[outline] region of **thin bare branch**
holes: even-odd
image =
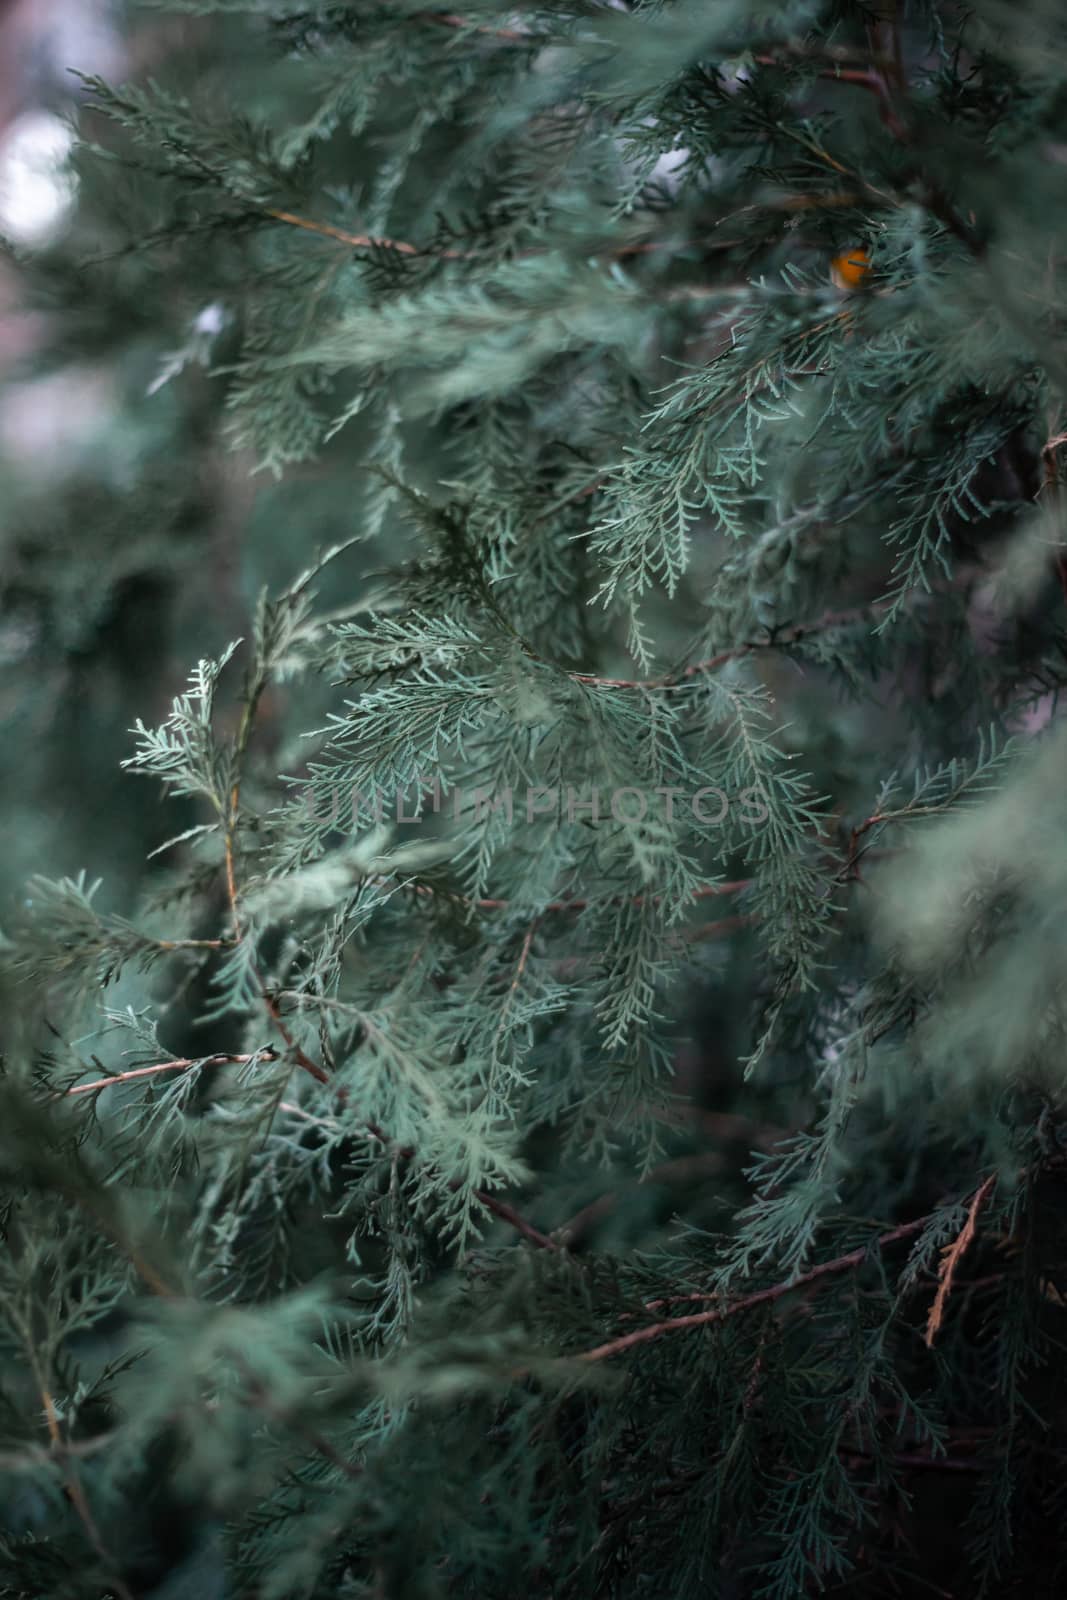
[[[770,1304],[793,1292],[829,1277],[849,1271],[861,1265],[872,1248],[883,1249],[920,1231],[930,1220],[925,1216],[890,1230],[877,1238],[872,1245],[865,1245],[813,1268],[803,1274],[755,1292],[732,1303],[689,1315],[662,1320],[603,1343],[578,1355],[577,1359],[590,1362],[606,1359],[669,1334],[720,1323],[764,1305]]]
[[[973,1196],[964,1226],[956,1240],[943,1249],[936,1295],[931,1307],[925,1332],[925,1342],[928,1348],[932,1346],[942,1325],[946,1306],[951,1293],[958,1265],[975,1237],[977,1217],[982,1204],[995,1186],[997,1174],[989,1174]]]
[[[218,1053],[202,1058],[178,1058],[168,1061],[131,1069],[75,1086],[57,1094],[54,1098],[64,1098],[81,1095],[102,1090],[117,1084],[143,1079],[167,1072],[188,1070],[192,1068],[228,1064],[246,1064],[255,1061],[273,1062],[280,1058],[274,1050],[265,1050],[251,1054]]]

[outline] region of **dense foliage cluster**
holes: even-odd
[[[5,910],[0,1138],[0,1592],[52,1600],[469,1600],[1060,1594],[1067,1487],[1064,1016],[1067,766],[1057,695],[1067,676],[1062,457],[1067,441],[1067,346],[1060,304],[1067,168],[1067,15],[1055,0],[570,0],[439,13],[414,0],[157,0],[171,31],[159,80],[84,81],[79,207],[66,237],[16,262],[50,329],[38,362],[113,361],[122,449],[8,495],[0,527],[14,748],[27,752],[12,837],[64,777],[62,865],[21,885]]]

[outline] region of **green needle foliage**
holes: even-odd
[[[436,12],[415,0],[158,0],[179,41],[156,82],[87,83],[75,233],[21,268],[52,307],[60,348],[142,349],[138,413],[163,404],[155,446],[33,580],[60,619],[110,590],[121,515],[167,568],[187,668],[126,656],[130,733],[104,839],[148,785],[164,807],[134,829],[156,849],[121,901],[85,873],[32,878],[6,916],[0,1136],[0,1593],[44,1600],[457,1600],[1060,1595],[1067,1580],[1065,1024],[1067,761],[1057,696],[1067,677],[1062,455],[1067,441],[1067,13],[1053,0],[577,0]],[[256,602],[211,605],[212,527],[256,468],[249,573],[273,577]],[[7,543],[76,516],[71,486],[4,514]],[[94,712],[114,744],[116,703]]]

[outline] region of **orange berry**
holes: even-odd
[[[856,247],[834,257],[831,263],[831,275],[838,288],[853,289],[860,285],[869,270],[869,251],[864,247]]]

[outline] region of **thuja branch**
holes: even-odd
[[[748,641],[691,664],[674,672],[650,679],[629,679],[604,677],[592,674],[570,673],[573,681],[604,689],[637,690],[671,690],[683,688],[696,679],[732,661],[743,658],[758,651],[779,648],[800,642],[811,636],[867,621],[888,608],[886,602],[876,602],[846,610],[828,612],[818,619],[786,628],[765,640]]]
[[[117,1570],[117,1563],[105,1545],[75,1463],[60,1426],[60,1416],[52,1391],[52,1381],[48,1369],[50,1362],[31,1308],[16,1295],[11,1297],[5,1307],[5,1318],[22,1343],[41,1401],[51,1454],[59,1463],[63,1478],[65,1495],[78,1517],[92,1546],[108,1575],[108,1583],[119,1600],[134,1600],[133,1594]]]
[[[55,1098],[66,1098],[99,1091],[118,1084],[140,1080],[173,1071],[185,1071],[195,1068],[226,1064],[246,1065],[255,1062],[275,1062],[281,1058],[276,1051],[269,1049],[249,1054],[218,1053],[201,1058],[180,1058],[127,1070],[72,1087],[59,1093]]]
[[[283,1059],[277,1050],[266,1049],[253,1053],[234,1053],[220,1052],[201,1058],[177,1058],[115,1073],[59,1092],[54,1098],[69,1098],[102,1091],[116,1085],[143,1080],[164,1074],[220,1065],[248,1065],[261,1062],[271,1064]],[[556,1251],[558,1244],[526,1220],[514,1207],[487,1191],[479,1189],[474,1194],[479,1203],[540,1248]],[[320,1082],[329,1083],[329,1075],[297,1046],[272,997],[273,1016],[296,1062]],[[291,1102],[280,1102],[280,1108],[328,1127],[337,1125],[311,1115]],[[384,1131],[374,1123],[367,1123],[366,1133],[388,1147],[392,1142]],[[347,1092],[341,1089],[338,1099],[342,1107],[347,1104]],[[404,1150],[399,1154],[408,1155],[415,1153]]]
[[[541,914],[556,913],[581,912],[593,906],[614,906],[629,905],[635,907],[661,904],[664,897],[660,895],[639,896],[588,897],[554,900],[541,908]],[[689,899],[696,900],[739,893],[751,886],[752,879],[745,879],[701,886],[690,893]],[[460,896],[461,902],[486,911],[507,910],[515,903],[507,899],[486,898],[470,901]],[[436,892],[428,885],[416,885],[416,892],[423,895],[432,895]]]
[[[252,732],[256,711],[268,681],[268,673],[264,665],[258,662],[246,688],[244,708],[232,753],[232,775],[224,830],[226,887],[230,905],[236,943],[243,943],[249,934],[241,928],[238,909],[238,888],[234,855],[234,839],[239,819],[242,767]],[[276,997],[253,964],[251,971],[267,1014],[285,1045],[288,1057],[323,1086],[331,1084],[331,1075],[300,1046],[285,1020]],[[542,1248],[556,1250],[555,1242],[527,1221],[510,1205],[483,1189],[472,1190],[474,1198],[488,1210]],[[196,1065],[194,1060],[183,1058],[181,1062],[158,1064],[149,1069],[131,1069],[129,1076],[148,1076],[155,1072]],[[389,1147],[393,1142],[386,1132],[368,1120],[365,1124],[367,1133]],[[343,1108],[348,1102],[347,1090],[341,1088],[338,1094],[338,1105]],[[83,1086],[81,1092],[97,1087],[106,1087],[109,1080],[98,1080],[95,1084]],[[209,1059],[220,1062],[237,1059],[221,1055]],[[127,1075],[119,1074],[111,1081],[123,1081]],[[457,1180],[451,1187],[458,1189],[461,1184]],[[364,1027],[371,1026],[364,1015]]]
[[[556,1252],[559,1248],[557,1241],[538,1229],[513,1206],[485,1189],[472,1190],[473,1197],[487,1210],[514,1229],[538,1248]],[[307,1111],[296,1102],[280,1101],[278,1109],[334,1133],[341,1131],[341,1125],[335,1118],[321,1117]],[[367,1121],[363,1124],[366,1135],[375,1139],[387,1149],[394,1145],[388,1134],[374,1122]],[[416,1152],[410,1147],[400,1147],[395,1151],[400,1159],[410,1159]],[[343,1109],[348,1103],[347,1092],[343,1089],[338,1094],[338,1106]],[[460,1187],[460,1181],[454,1180],[449,1187],[454,1191]]]
[[[724,1322],[761,1306],[773,1303],[796,1290],[861,1266],[871,1251],[873,1245],[865,1244],[843,1255],[814,1267],[802,1274],[713,1309],[658,1321],[579,1353],[576,1359],[593,1362],[609,1358],[637,1346],[674,1333]],[[882,1250],[922,1230],[932,1220],[928,1215],[885,1232],[875,1240],[873,1247]]]
[[[831,80],[865,89],[877,96],[882,122],[895,138],[902,140],[908,136],[906,126],[895,108],[887,74],[891,70],[896,76],[896,63],[893,58],[872,60],[867,65],[846,67],[838,63],[829,64],[818,69],[815,76],[824,80]],[[759,54],[754,57],[756,64],[773,68],[783,68],[787,64],[777,55]],[[806,59],[798,52],[798,59]]]
[[[459,248],[427,249],[404,239],[350,231],[276,207],[265,207],[257,214],[292,227],[330,239],[356,250],[384,250],[408,257],[431,256],[436,260],[455,261],[478,260],[482,252]],[[593,252],[611,260],[620,260],[632,255],[642,255],[669,249],[683,250],[698,244],[705,249],[728,249],[737,244],[737,240],[659,240],[632,240]],[[784,202],[771,202],[765,209],[780,209],[783,203],[788,208],[807,209],[816,203],[811,197],[787,197]],[[725,286],[714,291],[729,296],[737,294],[751,295],[751,285]],[[523,259],[548,253],[546,247],[518,252]],[[696,288],[693,293],[707,292],[702,288]]]
[[[232,753],[232,779],[224,828],[224,844],[227,890],[232,914],[235,939],[240,943],[242,936],[238,913],[234,853],[235,836],[238,820],[243,768],[259,702],[267,686],[268,676],[265,669],[257,662],[251,680],[247,683],[241,717]]]
[[[282,209],[269,207],[264,209],[264,215],[282,223],[335,240],[355,249],[387,249],[403,255],[418,255],[422,253],[417,246],[406,241],[350,232],[331,225],[313,220]],[[444,250],[438,253],[443,259],[464,259],[466,252]]]
[[[460,248],[426,248],[404,239],[349,230],[277,207],[264,207],[253,214],[338,242],[354,250],[386,250],[409,258],[426,257],[443,261],[477,261],[483,252]],[[742,242],[739,238],[719,238],[708,235],[691,238],[634,239],[590,251],[590,259],[615,261],[672,250],[680,252],[693,249],[718,252],[734,248]],[[865,197],[858,192],[842,191],[825,195],[785,194],[741,208],[719,219],[715,227],[750,213],[831,209],[855,206]],[[751,299],[754,292],[751,282],[720,285],[682,285],[668,292],[668,300],[703,299],[710,295],[727,299]],[[548,254],[548,246],[517,251],[518,259],[530,259]],[[822,289],[810,291],[811,298],[822,298]],[[793,297],[804,297],[800,288],[793,288]]]

